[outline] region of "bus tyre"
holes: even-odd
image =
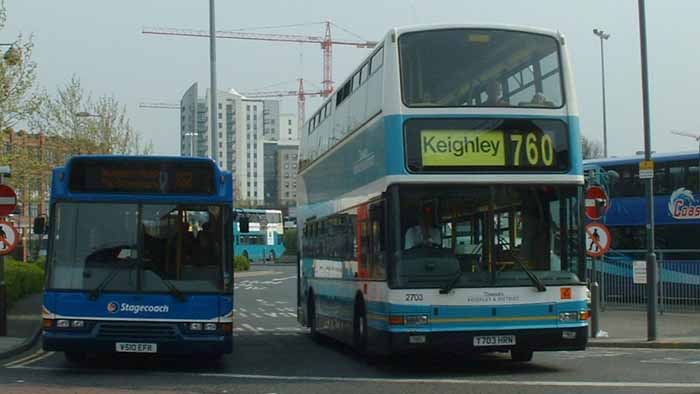
[[[356,301],[353,323],[353,346],[356,351],[361,354],[365,354],[367,349],[367,321],[364,301],[359,296]]]
[[[512,361],[519,362],[528,362],[532,360],[533,356],[533,351],[531,350],[517,350],[513,349],[515,350],[511,350],[511,357]]]
[[[64,355],[66,360],[71,363],[78,364],[83,363],[86,361],[87,357],[85,353],[79,352],[65,352]]]

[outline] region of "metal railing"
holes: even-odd
[[[637,283],[642,279],[645,266],[644,257],[647,250],[611,250],[604,258],[600,258],[597,263],[597,276],[600,287],[600,305],[603,310],[610,309],[645,310],[647,303],[647,285],[643,283]],[[700,249],[670,249],[668,250],[657,250],[658,260],[658,304],[659,312],[700,312]],[[587,258],[587,277],[591,278],[592,260]],[[635,270],[635,261],[642,262],[638,264]]]

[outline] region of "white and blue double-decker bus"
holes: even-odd
[[[299,258],[298,319],[315,335],[327,335],[349,343],[362,352],[382,353],[426,349],[461,349],[466,352],[509,351],[514,360],[529,361],[536,350],[583,350],[587,342],[588,315],[586,287],[577,273],[584,272],[580,201],[583,180],[577,105],[564,36],[554,31],[521,27],[448,25],[392,29],[355,71],[306,123],[302,133],[298,203]]]
[[[43,305],[43,349],[64,352],[69,361],[81,361],[90,353],[128,352],[166,354],[201,354],[213,357],[231,352],[233,323],[232,212],[233,194],[231,174],[220,170],[212,160],[200,158],[172,157],[98,156],[81,156],[70,159],[65,167],[53,170],[47,273]]]

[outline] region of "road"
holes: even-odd
[[[61,354],[47,353],[34,349],[0,365],[0,387],[3,393],[89,393],[104,392],[127,393],[291,393],[422,393],[430,391],[444,393],[611,393],[700,393],[700,351],[639,349],[590,349],[584,352],[536,353],[533,362],[525,364],[512,363],[507,355],[487,355],[469,358],[458,354],[417,354],[413,357],[386,359],[363,359],[345,347],[329,341],[321,344],[314,343],[295,320],[295,269],[291,266],[254,266],[252,270],[236,281],[237,324],[234,353],[217,362],[208,363],[189,359],[126,357],[101,357],[84,366],[69,365]]]

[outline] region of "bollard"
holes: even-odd
[[[592,282],[591,285],[591,338],[597,338],[600,332],[599,316],[600,310],[600,297],[600,290],[598,282]]]

